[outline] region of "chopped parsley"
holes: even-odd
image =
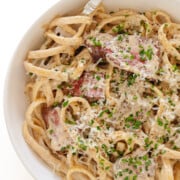
[[[115,175],[116,179],[117,177],[121,177],[127,174],[127,176],[124,176],[126,177],[122,179],[125,180],[136,180],[137,179],[137,175],[130,175],[134,172],[130,169],[126,168],[120,171],[117,171],[119,172]]]
[[[75,125],[77,124],[75,120],[71,120],[67,119],[65,121],[66,124]]]
[[[105,169],[106,171],[110,169],[110,166],[106,166]]]
[[[157,120],[157,122],[159,126],[163,126],[164,123],[163,123],[162,119],[158,117]]]
[[[172,106],[174,107],[175,105],[171,98],[168,98],[168,103]]]
[[[147,172],[148,168],[151,164],[151,160],[147,160],[145,163],[145,168]]]
[[[89,125],[90,126],[92,126],[94,124],[94,120],[92,120],[94,119],[90,120]]]
[[[149,25],[143,20],[141,20],[140,23],[144,28],[145,30],[149,32]]]
[[[137,175],[134,175],[133,178],[133,180],[137,180]]]
[[[177,65],[172,65],[172,71],[175,72],[179,69],[178,68]]]
[[[157,70],[156,74],[159,75],[163,74],[164,73],[164,69],[162,68],[161,68]]]
[[[180,148],[177,146],[175,145],[171,148],[174,150],[179,150]]]
[[[157,141],[158,143],[163,144],[169,141],[169,136],[168,135],[164,135],[160,137],[159,137]]]
[[[54,131],[55,130],[51,129],[48,131],[51,136],[54,132]]]
[[[62,152],[66,151],[70,149],[70,145],[65,146],[61,147],[60,151]]]
[[[176,131],[179,135],[180,133],[180,129],[177,129]]]
[[[162,150],[161,149],[160,154],[165,154],[166,152],[166,150]]]
[[[103,149],[105,153],[109,156],[112,154],[116,151],[114,147],[109,147],[108,149],[107,145],[103,144],[102,144],[101,148]]]
[[[54,102],[52,106],[55,108],[56,107],[59,105],[59,102]]]
[[[69,101],[67,100],[68,101],[64,101],[62,105],[64,107],[66,107],[68,105]]]
[[[106,171],[110,169],[110,166],[105,164],[105,159],[104,159],[100,157],[99,158],[99,165],[100,165],[102,169]]]
[[[135,119],[132,113],[130,116],[125,119],[125,126],[126,128],[139,129],[141,127],[142,123],[141,121]]]
[[[102,45],[102,44],[99,39],[98,41],[95,37],[90,37],[89,39],[91,40],[94,46],[101,47]]]
[[[128,59],[129,57],[129,55],[128,54],[124,54],[123,57],[124,59]]]
[[[135,57],[132,53],[129,58],[130,58],[130,60],[136,59],[135,58]]]
[[[123,40],[123,36],[122,35],[118,35],[118,39],[117,37],[118,41],[122,41]]]
[[[167,28],[168,26],[167,22],[166,24],[165,22],[164,27]]]
[[[105,79],[109,79],[110,77],[109,73],[108,75],[107,73],[105,76]]]
[[[97,146],[95,146],[96,152],[97,154],[99,151],[99,147]]]
[[[104,165],[105,161],[105,160],[101,158],[100,157],[99,163],[102,169],[105,169],[105,163]]]
[[[130,74],[127,79],[127,85],[130,86],[134,84],[136,79],[138,76],[137,74]]]
[[[141,60],[145,61],[146,60],[152,60],[152,57],[154,53],[153,52],[152,47],[149,46],[147,50],[145,50],[141,45],[140,48],[139,54],[141,58]]]
[[[131,138],[130,137],[127,141],[127,144],[130,145],[131,145],[133,139]]]
[[[96,81],[97,79],[98,81],[102,78],[101,77],[97,75],[96,77]]]
[[[91,105],[93,107],[98,105],[98,103],[96,102],[92,102]]]
[[[124,34],[125,32],[124,28],[124,24],[120,24],[116,26],[111,30],[115,33],[120,34]]]
[[[111,118],[113,115],[113,113],[108,109],[101,111],[98,117],[101,117],[105,114],[103,113],[107,113],[109,118]]]
[[[59,85],[61,84],[57,85],[57,89],[61,89],[61,85]]]
[[[83,150],[86,151],[88,146],[86,145],[85,144],[83,140],[79,137],[78,138],[78,147]]]
[[[157,150],[159,145],[157,142],[154,146],[154,150]]]
[[[146,114],[148,116],[150,116],[151,112],[152,111],[147,111]]]
[[[153,144],[153,140],[152,142],[148,137],[144,139],[145,145],[146,150],[147,149],[151,147],[150,146]]]

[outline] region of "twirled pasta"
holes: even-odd
[[[25,91],[29,99],[29,104],[25,117],[23,132],[25,140],[36,153],[59,175],[64,179],[91,180],[117,179],[132,180],[140,179],[179,180],[180,174],[179,166],[180,156],[180,73],[180,25],[172,21],[169,15],[162,11],[148,11],[144,13],[126,9],[108,13],[101,4],[90,16],[81,15],[55,18],[47,25],[45,33],[45,41],[39,49],[28,52],[24,65],[27,72],[27,83]]]

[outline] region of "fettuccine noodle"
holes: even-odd
[[[24,64],[27,74],[27,84],[25,90],[29,103],[25,117],[23,129],[24,138],[29,145],[44,161],[56,173],[63,179],[72,180],[109,180],[114,179],[121,180],[180,180],[180,67],[180,24],[171,21],[170,16],[162,11],[149,11],[142,13],[132,10],[124,9],[117,12],[106,12],[102,4],[93,13],[88,16],[80,14],[76,16],[57,17],[50,22],[44,33],[45,41],[38,50],[29,51]]]

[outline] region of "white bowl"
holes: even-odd
[[[81,7],[86,3],[86,0],[61,0],[54,6],[41,16],[25,35],[19,45],[12,59],[11,64],[9,68],[6,80],[4,95],[4,106],[5,118],[10,137],[16,151],[19,157],[35,179],[52,180],[59,179],[35,153],[31,151],[31,150],[25,142],[22,135],[22,124],[24,120],[24,116],[26,108],[26,99],[24,93],[25,77],[25,73],[23,65],[24,60],[28,51],[28,50],[37,48],[42,41],[43,34],[42,25],[46,23],[51,20],[54,16],[58,14],[63,15],[70,14]],[[180,0],[150,0],[111,0],[104,0],[105,6],[110,10],[116,10],[119,8],[130,8],[140,10],[142,11],[147,10],[161,9],[169,13],[175,20],[180,21],[180,13],[179,15],[180,7]]]

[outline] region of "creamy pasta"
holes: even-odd
[[[109,180],[113,179],[122,180],[149,180],[153,179],[162,180],[180,180],[180,74],[180,24],[173,22],[168,14],[160,10],[141,12],[125,9],[114,12],[107,12],[101,4],[93,13],[88,16],[80,14],[75,16],[59,17],[54,18],[46,27],[44,35],[44,42],[38,50],[32,50],[28,52],[24,65],[27,73],[27,82],[25,90],[29,103],[25,117],[23,129],[24,138],[30,146],[62,179],[72,180]]]

